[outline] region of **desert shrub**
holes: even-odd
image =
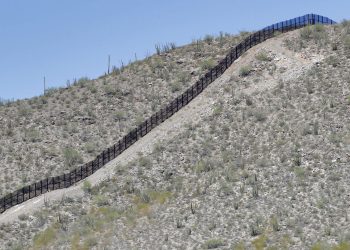
[[[157,55],[160,55],[162,50],[161,49],[161,45],[160,44],[156,44],[155,47]]]
[[[96,143],[90,142],[86,144],[85,147],[85,151],[90,154],[94,153],[96,151],[97,147],[97,145],[95,144]]]
[[[13,101],[14,103],[14,100],[4,99],[0,97],[0,107],[3,106],[7,105],[8,107]]]
[[[315,31],[318,32],[324,32],[325,30],[324,25],[320,24],[316,24],[314,27]]]
[[[21,116],[25,117],[29,116],[32,112],[32,109],[26,104],[21,104],[18,108],[18,114]]]
[[[84,245],[89,247],[89,249],[93,248],[93,247],[98,245],[98,238],[97,236],[89,235],[85,241],[84,240]]]
[[[347,27],[350,26],[350,20],[343,19],[341,22],[341,24],[343,27]]]
[[[181,83],[177,81],[173,81],[175,82],[171,82],[170,87],[171,87],[171,91],[174,93],[180,91],[181,89]]]
[[[256,54],[255,57],[257,60],[262,61],[271,61],[271,59],[267,54],[266,52],[261,51],[261,52]]]
[[[206,241],[203,246],[204,249],[214,249],[225,245],[222,239],[211,239],[207,241]]]
[[[239,72],[239,76],[244,77],[248,76],[251,72],[252,70],[251,66],[244,66],[240,68]]]
[[[30,217],[26,214],[20,214],[19,216],[18,214],[18,219],[22,221],[28,220],[29,218]]]
[[[113,96],[117,94],[117,90],[111,85],[105,85],[104,87],[104,91],[106,95],[109,95]]]
[[[350,243],[348,242],[342,242],[338,244],[339,245],[334,246],[333,250],[346,250],[350,249]]]
[[[346,20],[344,19],[341,23],[343,27],[344,28],[346,33],[349,34],[350,34],[350,20]]]
[[[59,92],[59,89],[54,87],[50,87],[46,89],[45,90],[45,95],[47,96],[51,96],[56,93]]]
[[[257,109],[253,111],[253,114],[256,120],[256,121],[260,122],[264,122],[267,118],[267,115],[265,111],[261,109]]]
[[[273,216],[271,219],[271,225],[273,229],[275,232],[280,231],[280,228],[277,217]]]
[[[90,92],[94,94],[97,93],[97,89],[95,85],[94,84],[90,84],[89,83],[88,88],[90,91]]]
[[[30,128],[25,130],[25,135],[24,137],[25,141],[32,142],[36,142],[40,141],[40,135],[39,131],[34,128]]]
[[[311,249],[312,250],[318,250],[331,249],[329,245],[324,243],[325,242],[318,242],[312,246]],[[333,248],[336,249],[338,248]]]
[[[254,184],[252,187],[252,195],[254,198],[258,198],[259,196],[259,190],[258,186]]]
[[[305,177],[305,168],[301,167],[295,167],[294,170],[295,175],[300,178],[301,178],[301,179]]]
[[[301,134],[304,136],[311,135],[312,134],[312,130],[309,124],[305,125],[302,129]]]
[[[214,168],[213,164],[209,161],[199,161],[195,166],[195,168],[196,172],[200,173],[204,172],[208,172],[212,170]]]
[[[83,158],[82,157],[79,153],[79,152],[72,148],[65,148],[63,151],[64,160],[65,164],[69,167],[72,167],[83,162]]]
[[[172,43],[160,44],[156,44],[155,47],[157,55],[160,55],[162,53],[166,53],[170,52],[170,51],[175,49],[176,47],[175,43],[171,42]]]
[[[311,81],[307,81],[306,83],[306,87],[308,94],[310,94],[314,93],[314,85]]]
[[[252,241],[252,243],[254,246],[256,250],[262,250],[266,248],[267,237],[264,235],[262,235],[256,239]]]
[[[33,244],[35,249],[40,249],[44,248],[50,244],[56,237],[57,231],[54,227],[50,227],[38,234],[34,237],[34,244]]]
[[[329,138],[330,142],[334,144],[338,147],[339,147],[342,140],[340,135],[339,135],[334,132],[332,132]]]
[[[307,26],[301,29],[299,35],[300,33],[300,38],[306,40],[312,39],[311,38],[312,34],[312,30],[311,26]]]
[[[325,29],[323,25],[319,24],[315,25],[312,36],[315,43],[322,45],[325,45],[325,42],[328,42],[328,35],[326,31],[325,33]]]
[[[269,166],[270,164],[271,166],[271,162],[265,157],[267,156],[264,156],[260,159],[256,160],[257,167],[261,168],[265,168]]]
[[[86,179],[83,183],[83,188],[82,186],[83,191],[87,193],[91,193],[92,189],[92,184],[87,180]]]
[[[80,79],[74,81],[74,85],[76,85],[80,87],[85,87],[89,81],[89,78],[87,77],[83,77],[79,78]]]
[[[145,157],[141,157],[140,156],[139,161],[140,166],[146,168],[150,168],[152,164],[151,160],[149,158]]]
[[[151,202],[151,198],[150,195],[146,192],[141,192],[140,196],[140,200],[144,203],[149,203]]]
[[[252,236],[256,236],[261,234],[261,230],[258,224],[256,223],[254,223],[250,225],[250,235]]]
[[[331,47],[332,45],[332,50],[334,51],[338,50],[338,44],[336,43],[332,43]]]
[[[215,62],[214,60],[210,58],[211,59],[207,59],[201,62],[200,66],[203,71],[209,70],[210,69],[214,67],[215,66]]]
[[[348,36],[345,36],[343,41],[344,45],[344,47],[346,50],[350,50],[350,35],[346,35]]]
[[[325,59],[326,63],[334,67],[337,67],[339,64],[339,60],[334,56],[330,56]]]
[[[319,125],[318,121],[315,121],[313,124],[313,134],[315,135],[319,135]]]
[[[300,35],[301,41],[304,40],[308,41],[311,40],[318,44],[325,44],[326,41],[328,41],[328,35],[326,31],[325,33],[325,29],[324,25],[320,24],[317,24],[313,26],[308,26],[300,30]]]
[[[186,72],[180,72],[177,76],[179,82],[185,84],[189,81],[191,80],[191,79],[190,75],[185,73]]]
[[[302,164],[301,159],[302,161],[301,157],[301,154],[298,152],[297,151],[293,152],[293,154],[292,161],[295,166],[301,166],[301,162]]]
[[[120,121],[125,119],[126,117],[126,115],[124,111],[120,110],[119,110],[115,112],[114,115],[115,119],[120,122]]]
[[[108,197],[104,196],[106,195],[99,194],[94,197],[95,203],[98,204],[96,205],[100,207],[109,205],[109,202]]]
[[[13,124],[10,122],[8,122],[6,126],[6,128],[4,132],[5,135],[10,137],[14,135],[14,131]]]
[[[250,96],[246,96],[246,100],[245,98],[246,102],[246,105],[249,106],[253,105],[253,101],[251,97]]]
[[[249,32],[244,30],[240,31],[239,30],[239,34],[241,37],[245,37],[249,35]]]
[[[220,116],[218,115],[222,114],[223,110],[223,105],[220,103],[216,105],[215,106],[213,110],[213,115],[216,116]]]
[[[203,40],[208,44],[211,44],[213,42],[214,38],[214,36],[208,34],[206,35],[205,36]]]

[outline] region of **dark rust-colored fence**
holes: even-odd
[[[308,25],[319,24],[334,24],[335,22],[329,18],[313,14],[310,14],[274,24],[252,34],[239,44],[230,50],[226,57],[219,62],[218,65],[210,70],[193,85],[163,108],[142,123],[136,128],[132,130],[115,144],[105,150],[93,160],[73,170],[69,173],[54,177],[50,177],[20,189],[7,195],[0,199],[0,214],[8,209],[27,200],[45,193],[51,190],[61,189],[69,187],[83,179],[91,175],[110,161],[114,159],[139,139],[144,136],[161,123],[170,117],[176,112],[186,105],[206,88],[211,83],[224,73],[227,68],[239,57],[246,51],[252,47],[274,36],[276,32],[286,32],[300,28]]]

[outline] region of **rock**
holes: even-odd
[[[91,117],[76,117],[76,120],[81,121],[88,125],[94,124],[95,123],[95,119]]]
[[[178,64],[183,64],[184,62],[184,60],[182,59],[180,59],[175,62]]]

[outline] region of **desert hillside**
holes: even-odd
[[[312,26],[279,35],[250,49],[196,99],[152,132],[152,143],[141,149],[135,144],[128,149],[133,158],[116,158],[112,176],[93,188],[87,180],[83,185],[83,195],[71,196],[67,193],[60,201],[45,202],[45,207],[28,214],[23,214],[10,223],[0,225],[0,240],[5,249],[247,249],[350,249],[349,197],[350,189],[350,21],[334,26]],[[73,146],[84,160],[90,157],[86,149],[88,143],[98,141],[96,149],[110,143],[141,117],[148,115],[161,104],[173,97],[197,78],[207,63],[223,56],[228,48],[240,37],[223,37],[225,44],[220,46],[220,39],[193,44],[130,65],[120,73],[53,92],[48,96],[20,102],[0,109],[2,126],[11,124],[13,135],[2,135],[1,160],[9,164],[8,173],[3,179],[3,186],[26,183],[15,174],[27,170],[26,179],[36,178],[29,168],[36,168],[37,173],[50,162],[55,168],[49,171],[65,171],[61,152]],[[168,79],[153,80],[160,72],[150,72],[149,63],[157,60],[165,65],[176,66]],[[45,139],[26,139],[26,131],[34,126],[27,122],[36,119],[45,125],[36,129]],[[52,156],[37,166],[35,160],[27,161],[25,157],[33,157],[33,153],[18,154],[16,148],[25,152],[36,144],[36,156]],[[23,106],[43,101],[40,111],[23,112]],[[172,83],[183,71],[187,78],[175,92]],[[123,107],[125,118],[115,117],[118,107]],[[149,69],[150,78],[143,81],[141,70]],[[49,150],[52,146],[57,154],[44,154],[41,150]],[[113,86],[113,95],[106,92],[106,86]],[[115,109],[104,115],[102,109]],[[115,132],[110,129],[111,125],[119,127]],[[18,161],[27,164],[16,168]],[[202,50],[199,57],[196,53],[199,46]],[[159,98],[153,98],[152,93],[160,94]],[[64,128],[76,129],[74,133]],[[130,104],[131,100],[136,100],[137,104]]]
[[[69,88],[51,89],[47,90],[46,95],[1,106],[0,107],[0,140],[0,164],[3,170],[0,176],[0,197],[4,195],[46,177],[59,175],[95,158],[98,153],[117,142],[124,135],[181,93],[195,82],[203,72],[212,67],[225,56],[229,48],[240,42],[247,33],[242,32],[238,37],[221,33],[216,37],[209,35],[186,46],[176,48],[171,44],[157,47],[158,53],[143,60],[134,62],[120,69],[115,69],[112,74],[93,80],[82,78],[73,83]]]

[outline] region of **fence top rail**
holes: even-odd
[[[334,24],[338,23],[331,19],[330,18],[315,14],[307,14],[302,16],[291,19],[273,24],[266,27],[261,30],[272,30],[281,29],[282,27],[295,26],[299,27],[299,26],[303,25],[320,23],[321,24]]]

